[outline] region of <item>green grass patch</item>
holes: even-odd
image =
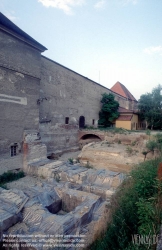
[[[162,157],[151,161],[144,162],[135,167],[132,171],[129,177],[127,177],[118,190],[113,198],[111,203],[112,211],[111,219],[107,227],[107,230],[102,238],[98,239],[89,249],[94,250],[133,250],[156,249],[156,245],[134,245],[132,241],[132,235],[155,235],[159,234],[162,216],[162,184],[157,179],[157,174],[158,164],[162,161]]]
[[[14,181],[19,179],[25,176],[24,172],[23,171],[17,172],[19,173],[15,173],[13,172],[10,171],[6,172],[1,175],[0,176],[0,187],[7,189],[5,188],[7,188],[6,183]]]

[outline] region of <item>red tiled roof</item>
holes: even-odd
[[[118,121],[130,121],[131,120],[133,115],[120,115],[117,120]]]
[[[133,113],[133,110],[126,109],[122,107],[119,107],[118,110],[119,113]]]
[[[124,85],[119,82],[114,83],[116,84],[111,88],[112,91],[120,95],[133,101],[137,101],[134,97]]]

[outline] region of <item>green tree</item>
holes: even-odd
[[[101,98],[102,107],[100,112],[99,113],[99,120],[98,124],[101,125],[105,126],[103,127],[110,127],[114,120],[118,118],[119,114],[118,110],[119,104],[116,100],[115,102],[114,96],[113,94],[109,94],[105,93],[103,94],[102,95],[102,100]]]
[[[161,95],[162,86],[160,85],[157,86],[157,87],[153,89],[151,93],[149,93],[145,94],[140,97],[138,107],[140,112],[140,116],[141,120],[146,120],[147,124],[147,127],[149,127],[152,129],[161,129],[162,127],[162,93]]]

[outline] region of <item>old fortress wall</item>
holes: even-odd
[[[23,136],[24,130],[32,130],[39,131],[42,139],[42,142],[46,144],[48,153],[54,153],[57,151],[66,151],[77,146],[78,138],[78,132],[80,120],[84,118],[84,124],[96,127],[98,123],[100,106],[101,94],[105,92],[110,93],[111,91],[107,88],[41,55],[46,48],[27,35],[4,16],[0,14],[0,147],[1,161],[3,158],[3,167],[8,163],[9,158],[17,158],[21,163],[23,148]],[[113,93],[117,101],[119,102],[121,107],[132,109],[134,104],[129,100],[117,94]],[[16,153],[15,157],[11,157],[11,151],[16,147]]]
[[[98,124],[99,114],[101,107],[100,101],[103,93],[111,93],[112,91],[105,87],[73,71],[43,56],[42,55],[41,62],[42,60],[41,73],[40,96],[40,126],[39,126],[43,142],[47,145],[48,151],[51,153],[56,150],[66,150],[77,145],[78,135],[78,127],[80,118],[82,115],[85,119],[85,125],[97,127]],[[125,98],[114,93],[116,99],[120,104],[121,107],[127,108],[131,107],[132,103]],[[66,118],[70,120],[66,125]]]
[[[42,62],[41,73],[40,96],[40,100],[43,100],[40,103],[40,128],[42,139],[47,145],[50,152],[57,150],[67,149],[72,146],[76,145],[77,141],[78,126],[80,117],[84,116],[85,120],[85,124],[89,126],[97,126],[99,117],[99,113],[101,106],[100,102],[102,93],[112,93],[112,91],[105,87],[73,71],[43,56],[42,56],[41,60]],[[121,107],[128,108],[132,108],[132,102],[114,93],[115,99],[119,102]],[[70,118],[68,124],[65,123],[66,118]]]

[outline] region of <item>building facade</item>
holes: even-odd
[[[1,160],[0,165],[7,165],[10,157],[18,169],[19,161],[21,166],[23,150],[23,134],[25,130],[34,130],[40,133],[43,143],[47,146],[47,150],[49,155],[58,151],[66,151],[74,149],[77,145],[78,141],[78,129],[87,125],[97,127],[99,115],[101,95],[104,93],[113,93],[120,106],[127,109],[133,109],[135,102],[67,68],[52,60],[41,55],[46,49],[46,48],[20,29],[2,14],[0,14],[0,114],[0,150]]]

